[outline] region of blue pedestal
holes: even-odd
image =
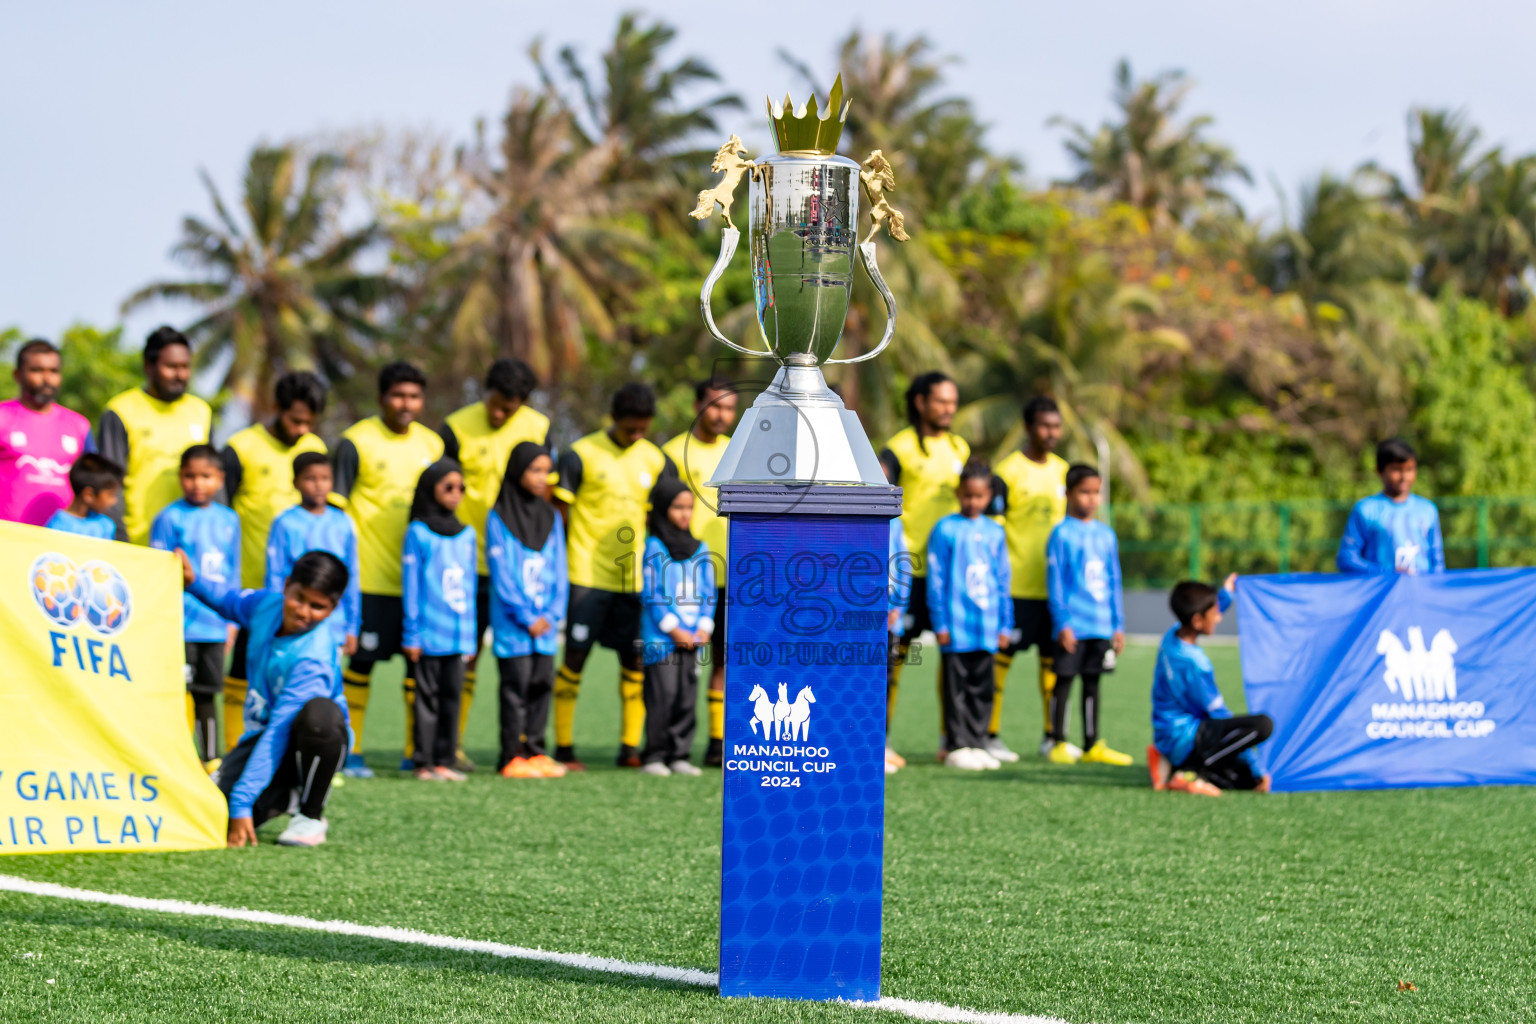
[[[719,992],[724,996],[872,1000],[879,996],[882,897],[888,521],[902,511],[899,487],[727,484],[720,488],[721,511],[730,517]]]

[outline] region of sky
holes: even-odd
[[[0,0],[0,325],[53,337],[71,322],[118,323],[121,298],[149,281],[183,274],[169,256],[182,216],[211,210],[197,175],[205,168],[228,198],[237,194],[241,164],[254,143],[356,128],[412,128],[465,139],[477,118],[495,119],[516,84],[534,81],[526,45],[541,36],[549,53],[570,42],[595,62],[625,4],[378,0],[267,0],[262,4]],[[952,55],[947,88],[974,101],[994,149],[1022,157],[1032,182],[1045,183],[1069,171],[1053,114],[1095,124],[1110,114],[1111,69],[1125,56],[1140,75],[1181,68],[1196,82],[1187,110],[1215,117],[1212,134],[1232,146],[1254,174],[1254,187],[1237,189],[1249,211],[1277,219],[1276,183],[1287,192],[1325,168],[1343,172],[1368,159],[1406,171],[1406,113],[1412,105],[1466,107],[1490,142],[1520,153],[1536,150],[1536,121],[1529,116],[1529,40],[1536,36],[1536,3],[1298,0],[1282,5],[1187,0],[1051,3],[888,0],[880,4],[778,1],[762,4],[654,0],[640,9],[679,27],[672,57],[702,55],[748,103],[746,111],[726,112],[723,129],[762,139],[761,97],[805,88],[777,54],[785,48],[829,79],[837,42],[851,29],[931,38],[939,53]],[[162,304],[127,319],[126,336],[135,340],[163,320],[184,325],[194,310]]]

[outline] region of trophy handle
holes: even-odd
[[[718,328],[712,314],[711,299],[713,287],[724,272],[734,254],[740,239],[740,231],[734,227],[728,226],[722,229],[721,249],[714,266],[702,285],[700,297],[702,315],[708,330],[714,339],[737,351],[754,356],[772,355],[771,351],[761,352],[746,348],[725,337]]]
[[[896,302],[893,295],[879,270],[876,258],[876,247],[874,241],[865,241],[858,246],[868,274],[884,299],[887,315],[887,320],[881,340],[873,350],[857,357],[846,359],[827,359],[826,365],[856,363],[871,359],[880,354],[893,338],[897,314]]]

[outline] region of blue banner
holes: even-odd
[[[770,515],[732,513],[730,519],[719,987],[723,996],[871,1000],[879,996],[882,897],[888,516]]]
[[[1274,719],[1275,733],[1258,751],[1277,791],[1536,783],[1536,569],[1455,571],[1436,575],[1302,575],[1242,577],[1237,590],[1241,659],[1248,709]]]

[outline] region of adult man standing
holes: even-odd
[[[554,690],[556,747],[555,759],[578,771],[585,768],[575,756],[573,741],[574,710],[584,665],[594,643],[617,652],[620,664],[621,744],[616,763],[621,767],[640,768],[639,748],[645,721],[640,596],[647,507],[651,489],[663,475],[677,475],[671,459],[646,437],[655,414],[655,397],[649,386],[633,381],[617,390],[611,401],[611,427],[582,437],[560,455],[554,498],[566,524],[570,588],[563,664],[557,673]]]
[[[728,521],[718,514],[718,489],[706,486],[730,442],[729,432],[735,421],[739,400],[733,383],[716,375],[695,385],[695,418],[690,430],[669,440],[662,448],[696,498],[689,531],[707,544],[713,560],[718,589],[714,615],[715,629],[710,638],[711,673],[707,693],[709,716],[709,743],[704,760],[705,767],[722,767],[723,763],[726,588]]]
[[[61,353],[51,342],[35,337],[18,349],[13,377],[19,390],[18,398],[0,403],[0,519],[41,526],[59,509],[70,505],[73,495],[68,478],[69,469],[79,455],[96,449],[87,418],[56,403],[61,383]]]
[[[909,606],[888,673],[887,698],[887,722],[893,720],[901,671],[913,641],[931,626],[926,594],[926,551],[929,534],[938,520],[960,509],[956,489],[961,471],[970,457],[969,443],[949,430],[958,407],[958,390],[953,380],[941,372],[928,372],[913,379],[905,394],[908,426],[891,437],[879,457],[889,481],[903,489],[903,531],[914,575]],[[905,761],[887,747],[887,762],[899,768]],[[943,680],[941,663],[938,669],[941,709]]]
[[[361,623],[358,647],[343,672],[345,694],[355,739],[345,763],[344,775],[366,778],[373,774],[363,761],[361,747],[373,666],[402,652],[403,621],[401,558],[412,496],[421,473],[442,455],[443,443],[438,434],[418,422],[424,404],[425,374],[410,363],[394,362],[382,368],[377,379],[380,414],[366,419],[345,430],[334,456],[333,493],[353,520],[357,532],[361,599]],[[415,700],[412,666],[407,662],[404,693],[408,710]]]
[[[181,454],[191,445],[208,442],[211,432],[211,409],[205,401],[187,392],[191,371],[191,344],[184,335],[168,326],[161,326],[149,335],[142,355],[146,386],[119,393],[108,402],[98,424],[97,438],[100,454],[124,468],[124,483],[119,510],[128,541],[147,545],[152,521],[161,510],[181,497],[179,475]]]
[[[1016,639],[1008,648],[999,650],[994,659],[995,694],[986,750],[999,760],[1016,761],[1018,756],[999,737],[1002,701],[1007,675],[1015,655],[1035,645],[1039,663],[1039,683],[1046,737],[1041,746],[1042,757],[1049,753],[1051,742],[1050,698],[1057,679],[1053,671],[1054,631],[1050,615],[1046,579],[1046,547],[1053,528],[1065,518],[1067,461],[1054,454],[1062,433],[1062,418],[1057,403],[1047,396],[1036,396],[1025,403],[1022,412],[1026,438],[1023,450],[1013,452],[998,463],[994,478],[994,502],[989,512],[1005,529],[1012,571],[1011,584]]]
[[[452,412],[438,431],[444,443],[444,456],[460,462],[466,488],[457,516],[476,531],[478,548],[476,637],[482,642],[490,623],[490,580],[485,551],[487,515],[497,499],[513,448],[525,441],[547,445],[549,417],[526,404],[538,382],[531,368],[521,360],[506,358],[493,361],[485,379],[485,399]],[[466,667],[460,703],[456,771],[473,771],[474,767],[461,748],[475,690],[477,658]],[[412,736],[414,707],[410,707],[407,718],[407,736]]]
[[[327,402],[327,386],[312,372],[295,372],[284,375],[275,383],[276,414],[270,422],[253,424],[230,436],[221,454],[225,477],[226,502],[239,517],[241,526],[241,585],[247,589],[260,589],[265,585],[266,550],[271,523],[277,515],[300,501],[294,485],[293,458],[304,452],[326,453],[326,445],[313,429]],[[248,637],[244,629],[238,634],[223,692],[225,747],[232,750],[243,732],[243,709],[247,688],[245,660]],[[347,638],[347,654],[353,653],[355,638]]]

